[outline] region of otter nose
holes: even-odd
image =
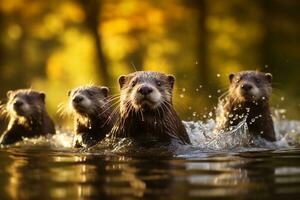
[[[19,100],[18,100],[14,102],[14,107],[21,107],[23,104],[23,102]]]
[[[79,102],[83,101],[84,98],[81,96],[76,96],[75,98],[74,96],[73,102],[76,103],[81,103]]]
[[[145,86],[141,86],[143,87],[139,88],[138,92],[143,95],[145,96],[151,93],[153,90],[151,87]]]
[[[254,87],[250,84],[244,84],[241,86],[244,91],[249,91]]]

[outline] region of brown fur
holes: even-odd
[[[8,99],[8,103],[4,106],[2,112],[6,114],[9,119],[9,123],[7,128],[0,140],[0,143],[5,145],[12,144],[16,142],[21,141],[23,137],[31,138],[37,136],[42,136],[48,134],[54,134],[55,132],[54,124],[48,115],[45,106],[45,94],[35,91],[28,89],[22,89],[24,90],[9,91],[7,94]],[[17,106],[17,102],[21,102],[21,106]],[[26,106],[26,109],[23,107]]]
[[[71,108],[74,119],[75,126],[74,130],[76,134],[74,144],[73,146],[78,148],[81,147],[89,147],[95,145],[108,134],[111,130],[115,121],[113,116],[111,116],[111,105],[109,101],[108,93],[109,91],[107,87],[88,86],[80,87],[69,92]],[[76,97],[85,98],[85,102],[89,101],[88,105],[77,103],[77,105],[74,101]],[[83,99],[80,103],[84,103]]]
[[[229,92],[225,97],[220,99],[217,116],[217,122],[218,130],[224,129],[226,130],[230,128],[231,126],[235,126],[239,123],[246,117],[248,117],[246,121],[249,129],[250,134],[254,136],[260,136],[267,140],[272,141],[276,140],[271,113],[269,105],[269,98],[271,94],[272,90],[271,82],[272,80],[272,76],[271,74],[254,71],[244,71],[236,74],[232,74],[229,76],[230,82]],[[247,86],[251,88],[248,92],[243,89]]]
[[[169,143],[174,140],[184,144],[191,144],[188,135],[184,126],[178,115],[174,109],[172,103],[172,91],[175,79],[173,76],[155,72],[148,72],[140,71],[138,72],[132,73],[126,76],[121,76],[119,80],[121,91],[120,116],[113,129],[111,135],[114,139],[119,137],[123,138],[127,137],[132,138],[137,141],[143,142],[152,141],[152,140],[156,141]],[[148,100],[143,101],[139,104],[136,104],[132,98],[132,95],[136,94],[138,90],[145,85],[155,90],[156,94],[161,94],[160,104],[154,105],[154,103]]]

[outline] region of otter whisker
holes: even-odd
[[[139,109],[141,116],[141,120],[144,121],[145,121],[142,110],[140,109]]]
[[[119,107],[119,105],[117,106],[116,107],[111,113],[108,117],[106,121],[105,120],[104,125],[108,124],[110,122],[112,122],[110,121],[116,117],[114,116],[118,113]]]
[[[99,116],[103,115],[105,113],[113,107],[118,104],[119,104],[119,101],[116,102],[110,105],[103,111],[99,114],[97,115]]]
[[[63,117],[66,116],[71,115],[71,110],[70,106],[66,106],[64,103],[60,103],[58,106],[58,109],[56,113],[59,114],[59,117]]]

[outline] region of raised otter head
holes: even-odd
[[[38,116],[41,112],[45,110],[45,95],[43,92],[39,92],[28,89],[20,89],[22,90],[8,91],[7,94],[8,102],[6,108],[7,106],[7,113],[12,116],[17,118],[19,117],[30,118],[34,118]]]
[[[78,114],[84,116],[88,116],[99,115],[104,108],[106,104],[109,91],[110,90],[106,87],[88,86],[82,86],[84,87],[79,87],[74,89],[71,91],[69,91],[68,95],[70,98],[69,104],[73,111]]]
[[[173,86],[175,81],[175,77],[171,75],[166,75],[162,73],[156,72],[144,72],[139,71],[139,72],[132,73],[128,75],[123,75],[119,77],[119,82],[121,89],[121,112],[126,110],[127,107],[133,108],[136,112],[138,111],[155,110],[160,107],[164,104],[172,104],[172,94]]]
[[[235,100],[239,102],[254,102],[262,100],[266,100],[270,97],[272,90],[272,85],[271,87],[272,80],[272,76],[270,73],[266,73],[255,71],[244,71],[235,74],[231,74],[229,75],[230,85],[229,92],[233,97],[234,95]]]
[[[167,142],[168,143],[172,141],[178,141],[184,144],[190,144],[189,137],[183,124],[175,110],[172,104],[172,93],[175,80],[174,76],[157,72],[143,71],[138,71],[119,78],[119,83],[121,88],[120,107],[120,116],[111,132],[112,138],[122,137],[120,138],[128,137],[132,138],[136,141],[146,142],[153,141]]]

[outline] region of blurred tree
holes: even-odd
[[[185,116],[200,110],[206,112],[216,104],[217,98],[228,86],[228,73],[246,69],[262,69],[273,73],[275,82],[283,83],[281,87],[280,96],[289,96],[296,105],[300,98],[300,90],[297,89],[300,60],[299,56],[300,48],[300,28],[298,24],[300,19],[300,0],[255,0],[251,1],[237,0],[162,0],[51,0],[47,1],[33,0],[1,0],[0,7],[0,85],[0,94],[3,99],[7,90],[16,88],[33,86],[35,89],[46,90],[51,113],[55,113],[58,103],[67,98],[66,93],[70,88],[83,84],[100,82],[111,87],[114,92],[119,92],[116,79],[119,75],[133,72],[135,67],[138,70],[155,70],[175,74],[177,78],[174,99],[179,105],[179,111]],[[291,109],[295,114],[297,109]]]
[[[104,1],[98,0],[87,0],[89,1],[83,0],[78,0],[82,7],[85,13],[85,24],[90,31],[94,39],[97,54],[98,62],[98,71],[100,72],[101,80],[102,80],[104,85],[110,85],[110,80],[106,58],[106,57],[103,51],[102,38],[99,26],[100,26],[101,19],[100,21],[99,19],[101,16],[102,6],[102,2]]]
[[[197,62],[196,60],[199,69],[198,71],[201,84],[204,86],[204,90],[208,85],[210,73],[209,72],[209,65],[207,53],[207,43],[209,42],[207,26],[206,27],[207,21],[207,17],[208,13],[207,8],[208,10],[208,1],[204,0],[192,0],[190,1],[186,1],[193,7],[191,8],[196,8],[197,18],[196,18],[198,23],[196,28],[197,30],[197,36],[196,34],[197,42]]]
[[[261,43],[262,57],[262,64],[263,66],[267,66],[271,64],[272,57],[271,43],[272,39],[271,30],[271,24],[273,20],[272,19],[273,17],[272,4],[271,0],[264,0],[262,1],[258,1],[260,2],[262,6],[263,14],[262,18],[263,22],[262,24],[264,29],[264,34],[263,39]]]

